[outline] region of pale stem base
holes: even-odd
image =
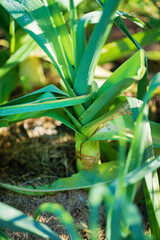
[[[101,163],[100,162],[100,154],[99,141],[85,141],[86,138],[77,133],[75,135],[76,146],[76,150],[77,166],[78,171],[83,170],[87,170],[93,168],[95,164]]]

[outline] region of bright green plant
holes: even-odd
[[[116,11],[120,1],[105,1],[103,11],[90,13],[83,16],[78,22],[76,9],[72,0],[70,0],[70,33],[66,25],[64,17],[61,11],[57,0],[43,0],[11,1],[0,0],[1,4],[10,14],[30,35],[46,53],[53,63],[57,70],[63,82],[62,91],[53,85],[48,86],[18,99],[9,102],[0,106],[0,126],[5,126],[29,118],[48,116],[59,120],[75,131],[77,166],[78,170],[87,170],[74,175],[72,179],[60,179],[49,188],[45,186],[41,190],[30,189],[28,194],[40,194],[46,192],[51,192],[51,189],[70,189],[76,187],[89,186],[95,183],[104,181],[109,182],[115,178],[116,174],[115,170],[117,163],[108,163],[98,166],[101,160],[100,155],[99,141],[109,139],[122,139],[127,141],[131,141],[133,137],[134,122],[132,118],[135,113],[131,110],[135,102],[121,95],[132,83],[139,81],[138,88],[138,97],[142,99],[146,91],[147,75],[147,64],[145,54],[136,40],[130,35],[121,18],[122,13]],[[99,90],[94,79],[94,71],[102,48],[110,32],[113,22],[117,24],[125,34],[129,37],[139,50],[137,53],[130,58],[114,72]],[[88,22],[97,22],[87,45],[86,43],[85,34],[85,27]],[[153,138],[153,145],[159,148],[159,137],[157,133],[159,125],[152,122],[151,127]],[[15,187],[5,184],[0,185],[4,187],[11,188],[18,191],[28,192],[28,188]],[[125,123],[125,128],[120,122],[121,118]],[[117,130],[117,123],[119,128]]]
[[[158,240],[160,237],[160,225],[159,216],[160,196],[159,185],[156,172],[155,172],[160,166],[160,156],[154,157],[152,149],[152,140],[147,117],[148,113],[147,103],[153,95],[155,90],[160,84],[160,73],[154,77],[149,89],[143,100],[144,100],[142,106],[138,108],[138,112],[134,114],[135,124],[134,133],[135,131],[135,137],[132,141],[126,160],[124,141],[120,141],[120,146],[119,165],[117,171],[117,177],[107,186],[101,183],[92,188],[89,195],[90,214],[88,224],[89,224],[88,229],[90,233],[90,239],[95,240],[99,239],[98,231],[100,227],[99,224],[99,209],[103,201],[104,202],[106,215],[106,238],[109,240],[115,240],[122,239],[134,240],[138,239],[142,240],[153,239]],[[45,212],[49,212],[59,219],[60,223],[64,226],[71,239],[78,240],[82,239],[79,235],[73,219],[69,213],[65,211],[63,207],[56,203],[43,203],[35,212],[34,219],[25,215],[18,210],[4,204],[5,203],[0,203],[1,212],[0,217],[0,227],[22,232],[26,232],[50,239],[60,239],[59,236],[45,225],[37,221],[40,215]],[[142,180],[145,182],[144,188],[146,195],[146,202],[148,209],[148,215],[153,236],[144,235],[142,219],[137,207],[133,202],[138,183]],[[0,237],[3,239],[9,239],[1,230],[0,233]],[[134,102],[134,106],[139,102],[135,99],[130,99]],[[152,174],[154,174],[154,178],[150,178]],[[125,124],[122,119],[121,124]],[[135,111],[134,107],[132,111]]]
[[[108,183],[109,187],[96,189],[101,194],[91,195],[90,199],[93,209],[90,226],[92,239],[95,239],[95,232],[97,225],[95,214],[102,200],[105,199],[108,223],[107,228],[107,237],[112,240],[117,239],[146,239],[141,230],[142,226],[138,211],[132,203],[134,199],[138,181],[144,178],[144,188],[151,229],[155,239],[160,239],[160,229],[159,212],[160,200],[158,179],[156,170],[159,166],[159,157],[154,158],[153,147],[159,147],[159,125],[148,121],[147,104],[159,83],[159,74],[153,79],[149,90],[146,94],[147,66],[145,54],[141,47],[128,32],[120,17],[120,13],[116,12],[119,1],[105,1],[102,13],[91,13],[83,17],[78,21],[74,2],[70,0],[70,33],[66,26],[64,17],[60,10],[57,0],[28,0],[24,1],[16,0],[0,0],[2,5],[20,25],[24,28],[46,53],[54,64],[63,82],[63,91],[51,85],[20,98],[9,102],[0,106],[0,126],[5,126],[29,118],[48,116],[59,120],[75,131],[77,166],[80,172],[66,179],[59,179],[55,183],[34,189],[30,187],[21,187],[0,183],[0,186],[22,193],[33,195],[51,194],[56,191],[90,187],[98,183]],[[94,72],[101,50],[110,31],[113,21],[117,24],[140,50],[116,70],[99,90],[94,80]],[[123,164],[118,166],[117,162],[111,162],[100,165],[100,154],[99,141],[108,139],[121,139],[132,143],[126,161],[124,155],[119,162]],[[15,229],[15,225],[6,214],[1,215],[0,227],[11,227],[16,230],[22,229],[37,234],[37,229],[32,229],[31,219],[26,218],[29,222],[29,229],[19,226]],[[127,98],[121,94],[133,83],[139,80],[138,96],[143,102],[134,98]],[[60,207],[47,204],[41,206],[35,216],[44,211],[51,211],[60,216],[63,212]],[[95,27],[87,45],[84,30],[87,22],[98,22]],[[75,239],[79,239],[71,218],[69,230]],[[54,233],[47,229],[47,238],[60,239]],[[136,222],[131,222],[134,213]],[[46,232],[38,232],[39,237]],[[2,210],[7,206],[1,205]],[[63,220],[61,224],[67,224]],[[37,228],[42,229],[43,225]],[[117,225],[113,224],[117,220]],[[134,230],[138,228],[138,233]]]
[[[76,12],[73,1],[70,1],[70,35],[65,24],[64,18],[61,12],[57,1],[27,1],[23,2],[19,1],[9,1],[1,0],[1,3],[11,15],[31,36],[42,48],[50,58],[54,64],[64,84],[64,91],[63,92],[52,85],[1,106],[0,113],[2,125],[19,121],[32,117],[40,117],[46,115],[56,118],[75,130],[77,164],[78,169],[87,169],[91,168],[100,161],[99,140],[93,141],[85,141],[88,139],[107,122],[122,115],[128,114],[130,110],[127,99],[120,96],[131,84],[138,80],[139,82],[145,75],[146,70],[145,63],[145,55],[143,51],[139,51],[127,61],[104,83],[102,87],[98,90],[93,78],[95,66],[96,66],[101,49],[109,33],[115,17],[115,12],[118,6],[119,1],[113,1],[112,4],[107,1],[100,19],[94,29],[87,46],[85,46],[84,23],[96,17],[98,13],[89,14],[81,18],[77,24]],[[125,28],[120,21],[120,17],[118,13],[118,20],[114,20],[119,24],[124,32]]]

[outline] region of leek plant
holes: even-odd
[[[70,0],[69,8],[70,20],[70,28],[66,25],[64,16],[60,8],[58,0],[0,0],[1,4],[18,23],[39,45],[43,49],[55,66],[62,80],[62,90],[52,85],[43,88],[22,97],[6,103],[0,106],[0,126],[4,127],[25,119],[47,116],[57,119],[75,131],[77,166],[79,173],[73,175],[69,178],[60,179],[49,186],[47,185],[34,189],[30,187],[13,186],[9,184],[0,183],[0,186],[25,194],[34,195],[52,194],[56,191],[80,188],[88,188],[98,183],[108,183],[108,188],[98,188],[99,194],[92,194],[90,201],[94,211],[90,226],[91,232],[91,239],[95,239],[95,232],[97,224],[95,214],[101,202],[104,198],[108,216],[107,237],[112,240],[117,239],[146,239],[141,230],[141,221],[137,210],[133,204],[138,182],[143,179],[146,201],[151,229],[156,239],[160,239],[159,209],[160,204],[159,187],[156,170],[159,166],[159,157],[155,158],[153,152],[153,147],[160,147],[159,134],[160,128],[158,124],[148,121],[147,103],[152,96],[155,88],[159,86],[159,73],[153,80],[148,92],[146,94],[147,86],[147,60],[144,52],[139,44],[129,33],[121,18],[124,13],[117,11],[120,1],[116,0],[100,2],[103,10],[89,13],[78,20],[76,9],[73,0]],[[99,89],[94,79],[94,72],[103,46],[112,28],[113,22],[117,25],[136,46],[139,50],[116,70]],[[22,229],[46,238],[59,239],[57,235],[31,219],[26,217],[21,213],[10,209],[13,214],[10,219],[6,214],[7,207],[1,203],[1,208],[6,210],[0,215],[0,227],[10,227],[16,230]],[[101,161],[99,144],[99,140],[114,140],[131,141],[131,146],[126,159],[123,155],[121,166],[116,162],[111,162],[98,165]],[[58,216],[63,215],[63,210],[59,207],[48,204],[40,207],[34,217],[38,217],[41,212],[46,211],[52,212]],[[138,98],[128,98],[122,95],[125,90],[138,80]],[[61,223],[66,225],[74,239],[80,239],[73,225],[72,218],[67,224],[63,218]],[[85,34],[85,26],[90,23],[97,23],[87,44]],[[135,225],[132,221],[133,213],[137,221]],[[29,225],[30,230],[26,229],[25,219]]]
[[[68,30],[63,14],[61,11],[58,0],[28,0],[24,1],[18,0],[0,0],[1,4],[17,22],[38,44],[45,52],[51,60],[56,68],[63,82],[62,91],[53,85],[48,86],[0,106],[0,124],[1,128],[25,119],[47,116],[57,119],[75,131],[77,167],[79,171],[92,169],[96,165],[101,162],[99,143],[100,140],[116,139],[117,140],[121,138],[129,142],[133,137],[133,131],[134,123],[132,119],[131,105],[129,99],[121,94],[131,85],[138,80],[138,96],[141,100],[146,91],[147,75],[147,63],[145,54],[138,43],[129,33],[121,18],[124,13],[117,11],[120,1],[115,0],[111,1],[99,2],[104,10],[88,13],[78,20],[76,9],[73,0],[70,0],[69,12],[70,16],[70,29]],[[122,30],[137,47],[138,51],[116,70],[99,89],[94,79],[94,72],[102,48],[110,32],[113,22]],[[87,45],[85,35],[85,26],[89,23],[97,23]],[[151,125],[154,146],[159,147],[159,141],[156,129],[160,126],[152,122]],[[120,119],[124,120],[127,127],[123,127],[117,128]],[[134,18],[134,22],[140,21]],[[125,14],[126,18],[129,15]]]
[[[124,141],[120,140],[120,148],[118,173],[116,178],[110,184],[106,185],[101,183],[96,185],[90,190],[88,203],[90,207],[90,211],[88,223],[88,228],[86,229],[90,236],[90,240],[96,240],[100,239],[99,234],[100,225],[99,210],[102,202],[104,202],[106,218],[106,238],[109,240],[128,239],[133,240],[137,239],[144,240],[151,239],[158,240],[160,237],[160,223],[159,219],[160,207],[160,195],[158,179],[155,171],[160,167],[160,156],[154,157],[152,149],[152,143],[150,129],[147,118],[148,114],[148,109],[147,104],[149,100],[153,95],[155,90],[160,84],[160,74],[155,76],[149,90],[145,95],[143,104],[137,113],[135,115],[135,129],[134,127],[135,138],[133,139],[127,157],[125,154],[125,146]],[[47,202],[40,205],[34,214],[34,218],[29,217],[22,212],[3,203],[0,203],[1,212],[0,217],[0,227],[22,232],[27,232],[48,239],[61,239],[59,235],[44,224],[38,222],[38,218],[42,213],[47,212],[54,215],[60,222],[66,230],[71,239],[78,240],[82,239],[72,217],[63,207],[56,203]],[[146,194],[146,202],[148,209],[149,222],[152,233],[152,235],[145,234],[143,230],[143,223],[142,218],[137,207],[133,202],[137,185],[142,180],[149,187],[143,186]],[[9,239],[1,230],[0,235],[1,239]],[[154,183],[150,177],[154,173]],[[138,102],[135,99],[135,106]],[[126,124],[122,120],[121,124]]]

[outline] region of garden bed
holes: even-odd
[[[26,120],[11,126],[8,128],[2,128],[0,134],[0,162],[1,166],[0,173],[0,182],[9,183],[23,186],[30,185],[34,187],[41,186],[45,184],[49,184],[61,177],[68,177],[75,173],[76,173],[75,156],[75,151],[74,132],[57,121],[47,117],[42,117],[44,118]],[[44,202],[55,202],[61,204],[73,217],[80,230],[80,234],[82,235],[84,240],[90,239],[89,238],[87,227],[88,225],[87,221],[89,215],[88,194],[88,190],[80,190],[57,192],[51,196],[27,196],[13,192],[0,188],[0,201],[1,201],[22,211],[29,216],[33,216],[35,210]],[[44,214],[40,217],[39,221],[47,224],[52,229],[58,233],[63,240],[68,240],[69,237],[60,223],[56,219],[55,217],[48,214]],[[13,240],[22,239],[22,240],[43,239],[27,233],[21,233],[13,232],[9,230],[5,230],[6,234]],[[142,194],[138,195],[137,202],[144,218],[144,227],[148,232],[148,219]],[[104,210],[102,205],[100,216],[101,216],[101,228],[97,234],[97,239],[101,240],[105,240],[105,226],[106,222]]]

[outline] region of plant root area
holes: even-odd
[[[77,172],[75,160],[75,148],[74,135],[73,131],[63,125],[59,122],[53,119],[46,117],[39,119],[29,119],[6,128],[0,129],[0,182],[9,183],[13,185],[26,186],[30,185],[34,187],[50,184],[59,178],[68,177]],[[28,216],[32,216],[37,208],[43,203],[48,202],[59,203],[72,215],[83,239],[90,239],[87,228],[88,224],[89,207],[88,204],[88,192],[84,190],[80,190],[57,192],[53,195],[39,196],[28,196],[0,188],[0,201],[5,203],[22,211]],[[56,218],[52,215],[45,213],[40,217],[39,221],[48,225],[48,226],[59,234],[62,240],[66,240],[70,239],[64,228]],[[3,229],[7,236],[14,240],[21,239],[21,240],[44,239],[37,236],[26,233],[22,233],[14,232],[9,230]],[[97,239],[104,240],[105,238],[105,217],[103,208],[102,206],[101,215],[102,228],[97,233]]]

